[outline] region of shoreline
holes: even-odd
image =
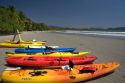
[[[51,32],[54,33],[65,34],[70,35],[68,34],[74,35],[85,36],[89,37],[93,37],[106,38],[117,39],[121,40],[125,40],[125,36],[114,36],[106,35],[102,35],[90,34],[86,34],[74,33],[69,33],[57,32]]]

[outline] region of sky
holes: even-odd
[[[23,11],[25,15],[29,17],[32,21],[42,23],[44,23],[51,26],[60,26],[64,27],[81,28],[93,28],[91,27],[100,28],[118,27],[125,27],[125,0],[0,0],[0,5],[4,6],[13,5],[15,6],[18,11]]]

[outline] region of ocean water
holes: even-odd
[[[101,37],[114,38],[121,39],[125,39],[125,32],[116,32],[102,31],[76,31],[69,30],[65,31],[55,31],[59,33],[73,34],[84,35],[88,36]]]

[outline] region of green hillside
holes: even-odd
[[[30,20],[30,18],[29,18],[21,11],[17,11],[15,7],[13,6],[6,7],[0,6],[0,34],[7,34],[14,33],[14,30],[19,29],[21,31],[30,31],[39,30],[39,31],[46,30],[51,30],[64,29],[60,27],[56,27],[56,26],[54,27],[45,25],[47,24],[41,23],[36,23]]]

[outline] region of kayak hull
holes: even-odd
[[[94,56],[78,57],[64,57],[60,58],[56,57],[47,57],[37,56],[33,56],[31,57],[28,56],[24,57],[10,57],[6,58],[6,62],[10,65],[13,66],[28,67],[40,67],[55,66],[59,66],[68,65],[69,64],[69,60],[70,60],[74,63],[72,64],[78,65],[87,64],[91,63],[96,60],[96,57]]]
[[[26,48],[22,49],[24,48],[20,49],[22,48],[15,49],[15,53],[32,53],[45,52],[72,52],[77,48],[53,48],[49,47],[51,48]]]
[[[45,56],[58,57],[71,57],[84,56],[91,53],[92,52],[87,51],[85,52],[59,52],[45,53],[10,53],[6,52],[6,55],[10,57],[14,57],[27,56]]]
[[[30,42],[26,41],[28,42],[23,42],[19,43],[15,42],[6,42],[0,43],[0,47],[4,47],[7,48],[5,47],[10,48],[24,48],[30,46],[40,46],[45,45],[46,42],[41,42],[43,41],[39,42],[41,41],[35,42]]]
[[[75,66],[74,67],[72,71],[65,70],[59,69],[37,69],[39,70],[28,69],[12,70],[5,70],[2,74],[2,79],[3,83],[43,83],[41,82],[46,83],[62,83],[66,82],[64,83],[80,82],[92,79],[111,72],[115,70],[115,69],[119,67],[119,64],[115,62],[111,63],[103,64],[95,64]],[[80,71],[84,69],[85,68],[88,67],[95,68],[97,69],[93,72],[82,72]],[[36,73],[37,71],[37,75]]]

